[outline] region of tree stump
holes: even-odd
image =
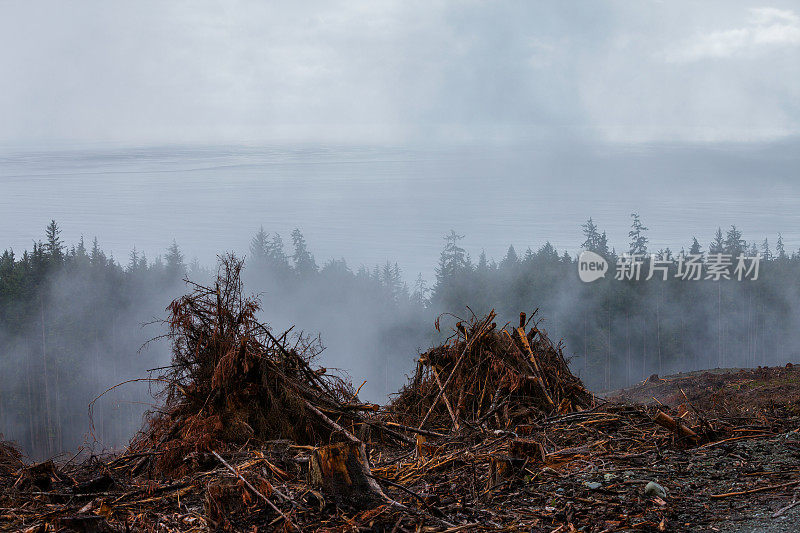
[[[51,487],[53,479],[57,477],[55,467],[52,460],[47,460],[47,461],[31,465],[25,469],[24,475],[26,484],[32,485],[41,491],[49,491]]]
[[[525,464],[525,460],[504,455],[490,456],[488,486],[488,490],[507,481],[517,479],[523,470]]]
[[[509,455],[499,455],[490,457],[488,489],[507,481],[513,481],[522,477],[526,466],[535,464],[542,465],[546,459],[546,452],[541,443],[535,440],[517,438],[509,442]]]
[[[426,436],[418,434],[416,436],[416,456],[417,460],[421,460],[425,455],[425,451]]]
[[[546,458],[546,454],[544,448],[541,443],[535,440],[517,438],[519,439],[514,439],[509,442],[509,455],[514,458],[519,459],[524,459],[528,461],[528,463],[536,463],[541,464],[545,462]]]
[[[312,453],[310,463],[310,477],[313,485],[320,488],[325,496],[335,503],[349,505],[356,508],[368,508],[387,500],[380,487],[372,476],[364,444],[359,442],[344,442],[316,448]]]

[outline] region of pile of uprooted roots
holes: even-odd
[[[232,255],[222,258],[216,282],[211,286],[194,284],[192,293],[174,300],[167,309],[170,315],[167,321],[173,351],[172,362],[155,381],[162,384],[163,407],[149,414],[149,421],[133,441],[130,451],[141,453],[146,457],[157,457],[157,470],[168,473],[185,467],[228,445],[257,444],[270,440],[287,439],[300,444],[316,444],[338,440],[343,426],[356,424],[365,405],[359,403],[350,384],[338,376],[328,375],[324,368],[313,369],[310,362],[320,351],[319,345],[300,335],[289,341],[288,332],[278,337],[255,318],[260,305],[256,297],[243,297],[241,275],[243,262]]]
[[[444,344],[430,350],[420,356],[414,376],[393,400],[389,410],[399,422],[420,427],[429,421],[439,427],[458,427],[462,424],[501,428],[507,428],[526,423],[537,417],[555,413],[561,414],[588,408],[593,402],[593,397],[570,371],[560,343],[556,346],[536,324],[526,332],[526,315],[520,314],[520,327],[497,330],[493,311],[481,320],[474,317],[467,323],[457,322],[453,336]]]

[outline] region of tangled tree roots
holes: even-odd
[[[216,283],[211,287],[193,284],[194,291],[170,303],[168,324],[173,353],[172,363],[157,380],[166,384],[162,392],[164,407],[150,414],[149,422],[133,442],[132,451],[158,455],[157,467],[160,471],[169,473],[187,465],[187,457],[201,462],[211,451],[225,448],[231,444],[257,444],[276,439],[288,439],[301,444],[314,444],[341,440],[338,434],[349,424],[351,428],[359,420],[364,404],[359,404],[350,384],[337,376],[327,375],[325,368],[313,369],[310,365],[320,346],[299,335],[291,347],[285,334],[278,338],[255,318],[260,305],[256,298],[243,296],[240,275],[244,263],[232,255],[222,258]],[[336,418],[341,426],[337,431],[324,413]]]
[[[535,325],[526,332],[526,315],[520,314],[520,327],[497,330],[494,311],[480,320],[474,317],[468,324],[458,322],[453,336],[448,342],[421,355],[414,376],[391,403],[390,411],[400,422],[421,427],[430,419],[439,427],[450,426],[458,427],[460,423],[481,424],[496,428],[507,428],[528,422],[537,416],[581,410],[590,406],[594,400],[578,378],[571,373],[560,344],[554,346],[544,330]]]

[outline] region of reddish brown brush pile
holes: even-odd
[[[435,420],[439,426],[458,426],[460,422],[498,428],[508,428],[518,424],[525,423],[538,416],[556,413],[562,414],[586,408],[593,404],[593,397],[586,390],[580,380],[570,372],[560,344],[554,345],[543,330],[535,326],[525,332],[525,313],[521,314],[520,327],[497,330],[494,322],[495,312],[482,319],[473,318],[466,326],[461,322],[457,323],[454,335],[448,342],[425,353],[420,358],[414,376],[393,401],[389,409],[401,422],[421,427],[429,419]]]
[[[222,260],[216,283],[211,287],[194,284],[193,292],[172,302],[169,308],[169,335],[173,344],[173,362],[157,380],[165,383],[163,408],[151,414],[150,422],[132,445],[133,451],[158,455],[158,470],[172,472],[186,464],[186,457],[203,459],[211,451],[224,449],[226,444],[257,444],[276,439],[288,439],[301,444],[317,444],[331,441],[334,429],[324,417],[327,412],[345,426],[358,420],[363,404],[359,404],[350,385],[339,377],[327,375],[325,369],[312,369],[310,363],[320,349],[300,336],[291,347],[285,334],[277,339],[267,327],[256,320],[259,303],[257,299],[243,296],[240,275],[244,263],[230,255]]]

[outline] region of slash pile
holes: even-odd
[[[594,398],[570,371],[561,346],[553,344],[544,330],[536,326],[526,332],[526,314],[520,314],[520,327],[497,330],[494,311],[482,319],[473,318],[467,325],[459,321],[451,339],[443,345],[429,350],[420,357],[413,377],[392,402],[390,409],[401,422],[411,424],[422,419],[421,427],[430,418],[440,427],[448,422],[457,428],[463,422],[501,429],[528,422],[539,416],[557,412],[563,414],[590,407]]]
[[[285,334],[278,338],[255,318],[260,305],[255,298],[243,296],[241,279],[242,261],[230,255],[222,259],[216,283],[212,286],[193,285],[194,291],[172,302],[168,309],[170,316],[167,322],[173,349],[172,363],[156,381],[162,384],[163,407],[151,413],[148,424],[132,443],[131,450],[137,453],[152,453],[144,457],[158,457],[156,467],[165,474],[181,468],[196,466],[214,450],[222,450],[231,445],[258,445],[268,440],[287,439],[300,444],[318,444],[335,440],[337,432],[323,413],[329,413],[343,424],[358,422],[362,410],[369,407],[358,402],[350,384],[337,376],[328,375],[324,368],[312,369],[311,361],[318,352],[318,347],[300,335],[291,347]]]

